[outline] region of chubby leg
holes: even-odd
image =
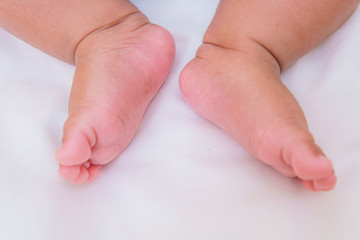
[[[300,57],[316,46],[333,32],[343,23],[359,4],[359,0],[256,0],[252,1],[240,0],[221,0],[214,18],[205,34],[203,43],[199,48],[195,57],[183,70],[180,77],[180,86],[185,99],[199,113],[222,128],[231,135],[255,157],[287,176],[300,178],[307,189],[315,191],[323,191],[332,189],[335,185],[336,179],[331,163],[316,144],[308,128],[303,112],[293,96],[280,80],[280,73]]]
[[[146,17],[133,5],[128,0],[34,0],[0,0],[0,25],[7,30],[38,48],[68,63],[77,64],[71,92],[69,107],[69,117],[64,125],[63,143],[56,153],[56,158],[60,164],[59,173],[66,179],[75,184],[84,183],[96,179],[102,166],[117,157],[133,138],[146,109],[165,79],[171,66],[174,56],[174,44],[171,35],[164,29],[150,23]]]

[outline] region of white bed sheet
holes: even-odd
[[[360,8],[355,12],[346,24],[324,43],[301,59],[283,75],[283,80],[298,99],[306,114],[311,129],[318,143],[333,161],[339,180],[335,190],[325,193],[315,193],[304,190],[298,181],[281,176],[270,168],[253,159],[241,146],[218,128],[198,115],[183,101],[178,86],[178,76],[183,66],[193,57],[216,8],[218,0],[184,0],[180,1],[158,0],[134,0],[135,4],[147,14],[152,21],[169,29],[175,38],[177,49],[175,63],[166,82],[149,108],[134,140],[118,159],[105,168],[97,182],[81,186],[72,186],[58,176],[54,152],[60,144],[62,125],[67,115],[67,105],[74,67],[61,62],[44,54],[0,29],[0,156],[1,160],[0,177],[0,240],[78,239],[173,240],[179,239],[230,240],[235,239],[318,240],[359,239],[360,235],[360,63]]]

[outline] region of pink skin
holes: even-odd
[[[183,70],[180,77],[180,87],[186,101],[199,113],[223,129],[232,136],[251,153],[254,157],[271,166],[280,173],[289,177],[296,177],[301,180],[305,188],[312,191],[327,191],[333,189],[336,184],[336,178],[331,162],[316,143],[308,128],[305,117],[299,105],[293,96],[281,81],[280,73],[300,57],[318,44],[338,28],[358,5],[359,0],[332,0],[328,1],[320,0],[293,0],[285,2],[280,0],[258,0],[254,1],[238,0],[221,0],[215,16],[204,37],[204,43],[199,48],[195,57]]]
[[[308,128],[303,112],[290,92],[281,82],[280,73],[305,53],[311,50],[339,27],[359,4],[359,0],[253,0],[221,0],[217,12],[204,37],[204,44],[199,48],[195,58],[185,67],[180,76],[180,87],[185,99],[195,110],[230,134],[256,158],[269,165],[285,176],[299,178],[307,189],[314,191],[324,191],[332,189],[336,183],[336,177],[330,161],[316,144]],[[64,125],[63,143],[56,153],[60,176],[74,184],[87,183],[96,180],[102,166],[115,159],[131,141],[135,134],[146,109],[164,81],[170,69],[174,56],[174,42],[168,31],[151,23],[129,0],[45,0],[41,1],[25,0],[1,0],[0,5],[0,24],[5,29],[42,50],[66,62],[76,64],[76,68],[69,106],[69,117]]]
[[[127,0],[28,0],[0,0],[0,26],[13,34],[43,51],[61,60],[71,64],[76,64],[76,72],[74,78],[69,105],[69,117],[64,125],[63,143],[56,153],[56,158],[60,164],[59,171],[61,176],[75,184],[86,183],[94,180],[98,177],[101,167],[116,158],[129,143],[134,136],[145,111],[167,76],[173,61],[175,49],[173,38],[167,30],[150,23],[146,17],[131,3]]]
[[[225,49],[206,43],[199,48],[197,55],[185,68],[180,77],[181,90],[187,102],[199,113],[222,128],[231,135],[250,152],[253,156],[272,167],[282,174],[289,177],[296,177],[303,180],[304,186],[310,190],[330,190],[335,186],[336,180],[331,163],[322,153],[320,149],[315,143],[308,129],[302,111],[291,94],[281,82],[277,65],[267,61],[268,55],[264,52],[264,62],[254,55],[255,50],[244,52]]]
[[[79,45],[76,55],[77,66],[72,89],[69,108],[69,117],[64,126],[63,144],[56,153],[56,158],[60,164],[59,171],[61,176],[74,184],[88,183],[96,179],[102,166],[115,159],[129,143],[134,136],[144,113],[148,105],[155,95],[166,78],[174,57],[174,44],[171,35],[161,27],[149,23],[143,14],[139,13],[113,26],[91,34]]]

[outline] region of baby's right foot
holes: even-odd
[[[149,23],[146,17],[141,12],[135,12],[113,25],[95,32],[86,37],[79,45],[76,54],[77,67],[73,83],[69,106],[69,117],[64,126],[63,143],[56,153],[56,157],[60,165],[59,171],[61,176],[72,183],[78,184],[92,181],[97,178],[101,167],[116,158],[128,144],[134,136],[146,109],[164,81],[170,69],[174,56],[174,42],[169,32],[158,26]]]
[[[198,50],[197,55],[183,70],[180,77],[180,84],[183,95],[187,102],[199,113],[222,128],[231,135],[254,156],[284,175],[291,177],[297,177],[303,181],[303,185],[309,190],[318,191],[330,190],[335,186],[336,180],[331,163],[316,144],[308,129],[304,115],[298,104],[292,95],[280,80],[280,71],[277,63],[273,57],[261,46],[249,40],[241,50],[229,49],[211,44],[203,44]]]

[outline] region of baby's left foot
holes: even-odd
[[[62,177],[75,184],[90,182],[97,178],[101,167],[116,158],[131,141],[136,132],[146,108],[157,92],[164,81],[170,69],[174,55],[174,45],[173,40],[169,32],[158,26],[149,23],[146,17],[139,12],[130,15],[117,24],[106,29],[100,30],[91,34],[82,41],[77,50],[76,59],[77,66],[72,88],[69,106],[69,117],[64,126],[63,144],[56,153],[56,157],[60,165],[59,172]]]
[[[305,118],[297,102],[281,81],[279,68],[274,58],[258,44],[250,40],[245,42],[242,49],[228,49],[211,44],[203,44],[198,50],[197,55],[184,69],[180,77],[180,84],[183,95],[188,103],[199,113],[223,129],[237,140],[254,156],[263,162],[271,166],[283,175],[291,177],[297,177],[302,180],[304,187],[314,191],[323,191],[332,189],[335,185],[336,180],[331,163],[316,144],[308,129]]]

